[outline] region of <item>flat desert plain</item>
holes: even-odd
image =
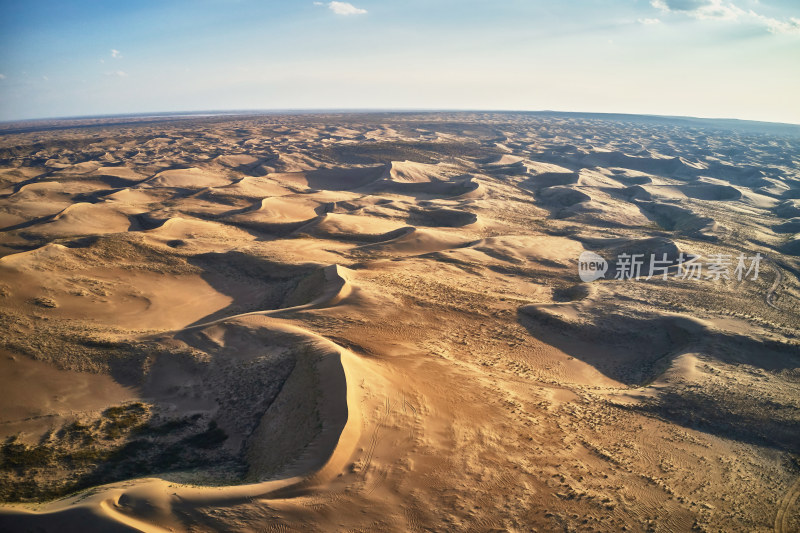
[[[800,531],[800,127],[728,121],[630,116],[502,113],[312,113],[294,115],[158,116],[4,124],[0,134],[0,531],[288,532],[333,531]],[[585,283],[578,274],[581,255],[608,267],[604,277]],[[625,270],[643,257],[639,270]]]

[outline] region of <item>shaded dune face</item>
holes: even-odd
[[[797,332],[800,328],[800,174],[793,162],[800,150],[800,132],[785,130],[726,130],[716,122],[684,124],[680,121],[503,113],[400,113],[396,114],[280,115],[45,124],[30,133],[0,134],[0,385],[0,530],[287,531],[559,530],[790,531],[800,528],[797,492],[800,415]],[[721,256],[732,258],[728,278],[681,278],[680,258]],[[589,252],[609,266],[606,276],[586,284],[578,275],[578,257]],[[614,279],[626,256],[645,258],[638,279]],[[762,256],[759,271],[738,279],[732,270],[738,257]],[[647,263],[651,255],[665,261],[659,271]]]

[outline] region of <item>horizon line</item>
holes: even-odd
[[[684,115],[671,115],[667,114],[597,111],[570,111],[551,109],[527,109],[453,108],[426,108],[422,107],[394,108],[385,108],[381,107],[369,108],[300,107],[296,108],[281,108],[233,109],[203,109],[184,111],[151,111],[81,115],[71,115],[0,120],[0,125],[8,125],[18,123],[55,121],[62,120],[80,120],[122,118],[161,118],[243,116],[263,114],[294,114],[339,113],[359,114],[374,113],[468,113],[543,114],[588,115],[641,117],[665,119],[684,119],[764,124],[780,126],[800,127],[800,123],[729,117]]]

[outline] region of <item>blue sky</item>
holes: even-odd
[[[384,108],[553,110],[663,114],[737,118],[800,123],[800,3],[795,0],[459,0],[355,0],[348,2],[237,0],[147,1],[0,1],[0,120],[144,112],[238,109]]]

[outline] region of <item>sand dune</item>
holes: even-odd
[[[397,230],[381,235],[375,243],[361,246],[359,250],[374,252],[395,257],[405,255],[415,255],[457,248],[469,244],[461,236],[430,229],[424,229],[407,226]]]
[[[236,155],[221,155],[214,159],[213,162],[222,166],[237,169],[251,169],[257,166],[263,162],[263,159],[247,154],[238,154]]]
[[[404,162],[392,161],[387,168],[381,179],[389,181],[401,183],[427,183],[440,180],[443,171],[441,167],[448,168],[445,166],[416,163],[412,161],[402,161]]]
[[[128,167],[122,166],[116,167],[100,166],[91,173],[91,176],[96,177],[108,185],[114,187],[121,187],[128,186],[143,181],[147,178]]]
[[[0,258],[4,281],[12,287],[6,297],[6,303],[14,307],[31,309],[42,308],[47,310],[48,316],[66,319],[73,317],[109,325],[135,329],[156,327],[185,325],[227,306],[233,300],[228,296],[219,293],[200,277],[199,270],[185,264],[168,266],[163,263],[164,254],[159,258],[155,250],[145,255],[141,244],[135,241],[128,243],[107,243],[74,250],[54,243],[32,251]],[[167,269],[180,275],[165,277],[162,269]],[[130,256],[137,253],[143,254],[141,259]],[[134,260],[126,263],[126,256]],[[57,354],[46,354],[49,359]]]
[[[773,227],[773,230],[778,233],[800,233],[800,217],[795,217]]]
[[[780,247],[781,251],[785,254],[796,256],[800,256],[800,237],[795,236],[793,239],[789,240]]]
[[[583,202],[591,200],[591,197],[585,193],[573,188],[561,186],[545,187],[539,192],[538,197],[541,201],[547,204],[563,207],[568,207]]]
[[[714,183],[705,183],[701,182],[682,187],[681,190],[689,197],[702,200],[720,201],[729,200],[737,200],[742,197],[742,193],[737,189],[729,185]]]
[[[132,214],[136,212],[108,204],[75,203],[69,206],[54,216],[52,220],[34,229],[26,230],[29,235],[41,235],[49,237],[80,236],[114,233],[127,231],[132,224],[126,210]]]
[[[473,213],[456,209],[448,208],[444,208],[421,209],[411,209],[408,222],[413,224],[432,227],[462,227],[478,223],[478,216]]]
[[[380,240],[386,233],[390,233],[398,229],[399,224],[393,221],[379,218],[358,215],[327,213],[318,217],[311,222],[297,229],[296,233],[311,235],[322,238],[364,242],[369,242]]]
[[[800,200],[786,200],[778,205],[774,210],[777,215],[783,218],[791,218],[800,216]]]
[[[712,218],[699,215],[693,211],[676,205],[654,202],[642,203],[638,204],[643,213],[650,217],[660,226],[667,230],[674,231],[704,239],[714,240],[717,224]]]
[[[291,190],[281,186],[270,179],[264,178],[246,176],[232,184],[213,190],[214,195],[230,196],[236,198],[240,197],[251,198],[262,198],[266,196],[280,196],[290,194]]]
[[[228,241],[233,237],[239,242],[252,240],[255,238],[243,231],[216,222],[180,217],[173,217],[164,221],[155,228],[146,230],[148,235],[160,237],[173,246],[189,245],[193,239],[204,240],[208,239],[222,241]]]
[[[456,200],[475,200],[484,197],[486,193],[485,187],[473,176],[469,176],[459,185],[463,188],[463,192],[456,190],[456,194],[447,199]]]
[[[146,181],[147,185],[154,187],[193,188],[218,187],[230,184],[230,181],[222,175],[198,168],[187,168],[183,169],[166,170],[157,174],[150,179]]]
[[[792,163],[800,135],[729,131],[715,122],[514,113],[408,113],[207,116],[115,125],[112,118],[0,136],[0,380],[6,392],[0,402],[0,531],[762,531],[798,529],[800,386],[797,367],[800,284],[800,174]],[[706,258],[759,254],[763,257],[758,278],[685,279],[675,276],[681,253]],[[668,279],[644,266],[637,281],[614,276],[624,254],[667,256]],[[578,277],[578,257],[590,251],[608,263],[608,275],[586,284]]]
[[[317,210],[323,203],[308,198],[293,196],[266,197],[259,202],[255,208],[240,214],[236,214],[226,217],[231,222],[258,227],[263,227],[267,229],[278,227],[295,228],[300,223],[306,223],[317,216]]]
[[[118,202],[129,205],[133,205],[148,204],[156,202],[160,199],[158,195],[153,194],[149,191],[145,189],[138,189],[124,188],[107,195],[106,200]]]
[[[280,183],[297,187],[325,190],[354,190],[381,179],[387,169],[383,166],[375,166],[377,167],[324,169],[305,172],[279,173],[269,175],[270,178]]]
[[[597,151],[589,154],[580,162],[586,166],[611,167],[619,167],[659,175],[672,177],[685,176],[693,176],[706,167],[700,163],[693,163],[681,157],[659,157],[630,155],[617,151]]]
[[[541,188],[557,186],[569,185],[578,183],[579,177],[579,173],[569,172],[543,172],[530,177],[526,184],[532,188],[536,189]]]

